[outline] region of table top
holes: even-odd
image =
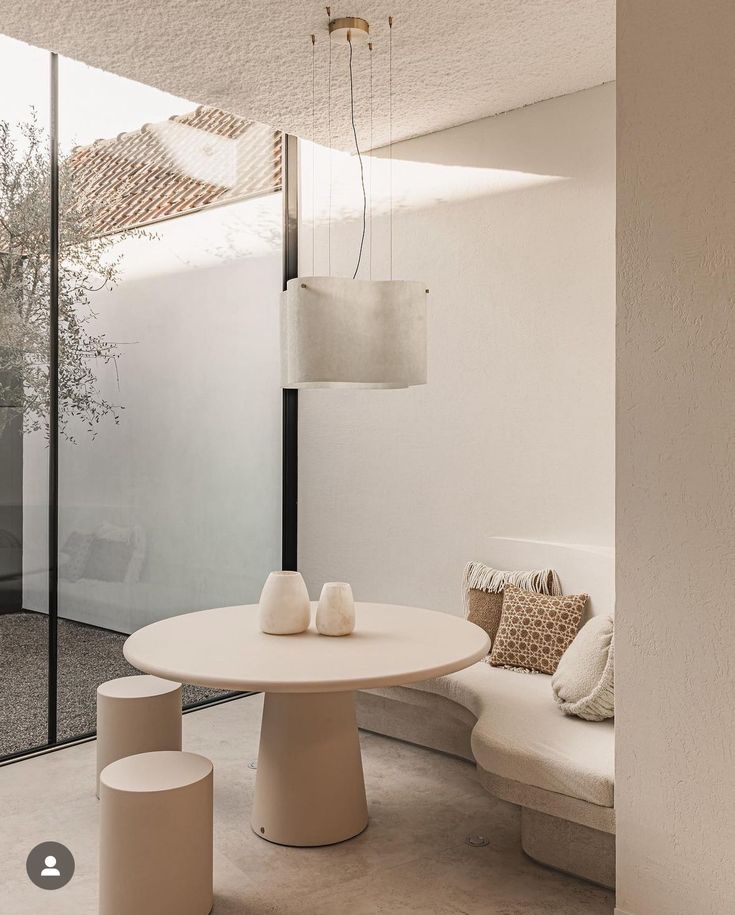
[[[462,669],[485,657],[491,645],[485,632],[473,623],[445,613],[405,606],[356,602],[356,629],[350,636],[332,637],[319,635],[314,627],[315,602],[312,603],[312,623],[308,631],[294,635],[272,635],[261,632],[258,626],[258,605],[235,606],[189,613],[157,622],[138,630],[126,640],[123,651],[127,660],[139,669],[166,679],[197,685],[229,689],[274,692],[332,692],[416,682]]]

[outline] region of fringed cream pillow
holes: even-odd
[[[500,623],[503,603],[503,591],[506,585],[511,584],[529,591],[551,595],[558,595],[562,594],[560,581],[556,572],[549,569],[534,571],[503,571],[492,568],[479,561],[471,561],[465,567],[463,579],[463,601],[465,618],[481,627],[494,643]]]
[[[614,717],[614,621],[612,616],[595,616],[584,625],[562,657],[552,679],[552,690],[556,701],[564,713],[593,721],[599,721]]]

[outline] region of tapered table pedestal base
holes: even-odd
[[[353,691],[324,693],[265,693],[253,811],[251,825],[257,835],[274,843],[292,846],[316,846],[332,844],[351,838],[363,831],[369,823]]]

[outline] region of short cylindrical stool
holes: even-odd
[[[99,915],[207,915],[213,906],[213,766],[205,757],[189,753],[162,751],[130,756],[112,763],[103,770],[100,781]]]
[[[102,684],[97,688],[97,776],[96,791],[99,798],[100,773],[109,764],[121,758],[137,754],[162,750],[181,750],[182,742],[181,685],[154,676],[140,675],[115,679]]]

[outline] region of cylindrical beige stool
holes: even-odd
[[[136,754],[162,750],[182,750],[181,684],[148,675],[141,675],[115,679],[102,684],[97,688],[97,774],[96,791],[99,798],[100,772],[109,764],[119,759]]]
[[[103,770],[100,781],[99,915],[207,915],[213,906],[213,766],[207,758],[191,753],[161,751],[130,756],[112,763]]]

